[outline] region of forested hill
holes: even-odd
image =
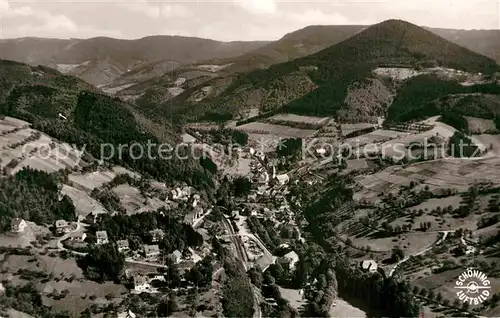
[[[174,147],[178,141],[178,134],[168,126],[163,128],[168,139],[160,140],[146,129],[153,126],[137,122],[138,116],[131,111],[131,107],[118,99],[114,99],[102,94],[95,88],[74,77],[63,75],[52,69],[44,67],[35,67],[0,59],[0,115],[7,115],[23,119],[32,123],[34,128],[62,141],[82,147],[96,158],[101,158],[101,144],[113,144],[117,150],[120,144],[130,145],[136,142],[143,144],[146,150],[148,141],[158,145],[162,142],[167,142]],[[209,188],[213,186],[211,174],[203,169],[197,161],[190,159],[182,160],[174,156],[168,160],[143,156],[137,159],[132,158],[129,151],[124,149],[120,156],[116,153],[110,161],[127,167],[166,182],[183,181],[201,188]],[[153,146],[152,151],[158,155],[157,148]]]
[[[284,106],[290,112],[318,115],[333,115],[349,107],[345,102],[350,85],[355,82],[364,82],[372,76],[372,70],[378,67],[401,67],[416,68],[447,67],[475,73],[491,74],[498,71],[499,67],[494,60],[450,42],[425,29],[404,21],[396,20],[388,20],[370,27],[342,42],[311,55],[287,62],[274,65],[265,70],[256,70],[239,75],[227,88],[214,99],[204,101],[195,107],[182,106],[187,93],[173,100],[169,109],[169,114],[177,112],[179,116],[188,111],[188,117],[210,119],[214,113],[220,118],[234,117],[250,108],[258,108],[262,111],[276,110]]]

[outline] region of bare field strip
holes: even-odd
[[[61,192],[63,194],[69,196],[72,200],[75,206],[76,214],[79,216],[85,217],[91,213],[107,213],[106,209],[97,201],[89,196],[88,194],[83,191],[77,189],[68,185],[63,185]]]
[[[277,114],[267,119],[271,120],[280,121],[284,121],[296,123],[302,123],[318,125],[322,125],[328,123],[328,122],[330,118],[328,117],[320,117],[306,116],[291,114]]]
[[[3,120],[0,121],[2,123],[8,125],[14,126],[20,128],[27,127],[31,125],[31,124],[27,122],[20,119],[15,118],[7,116],[5,116]]]
[[[141,175],[139,173],[135,172],[132,171],[120,166],[115,166],[111,169],[118,175],[122,174],[126,174],[133,178],[141,179]]]
[[[398,189],[402,185],[407,185],[412,181],[418,181],[434,189],[439,188],[451,188],[461,191],[465,191],[473,184],[481,182],[490,182],[494,184],[500,184],[500,158],[495,157],[471,162],[470,160],[452,159],[447,159],[438,161],[426,162],[402,169],[398,167],[391,167],[375,174],[359,177],[355,179],[363,188],[354,195],[357,200],[366,199],[374,199],[381,193]],[[406,171],[413,172],[407,176],[404,176]],[[431,173],[423,173],[428,170]]]
[[[466,119],[468,123],[468,128],[471,133],[477,133],[479,134],[487,132],[496,132],[497,128],[493,120],[491,119],[486,119],[467,116],[464,116]]]
[[[84,174],[76,173],[71,174],[67,177],[74,187],[82,189],[86,191],[92,191],[93,189],[101,187],[104,184],[113,180],[116,174],[110,171],[95,171],[97,172],[92,172]]]
[[[38,170],[44,171],[50,173],[58,171],[67,167],[64,163],[54,158],[41,158],[37,156],[33,156],[22,161],[12,170],[12,174],[16,173],[24,168],[29,167],[33,169]]]
[[[437,233],[427,233],[414,232],[408,233],[401,234],[401,239],[399,239],[396,245],[400,245],[404,250],[405,254],[409,255],[420,251],[434,243],[437,239],[438,235]],[[373,251],[390,252],[395,245],[394,238],[393,237],[379,238],[362,237],[360,238],[352,238],[354,245],[359,246],[370,246]]]
[[[392,140],[396,142],[401,139],[403,139],[410,135],[409,133],[390,130],[376,130],[376,131],[356,137],[346,139],[345,143],[354,146],[358,145],[363,145],[375,143],[386,142]]]
[[[121,204],[126,210],[129,215],[134,213],[144,207],[146,199],[141,195],[138,189],[127,184],[122,184],[113,188],[112,190],[120,199]]]
[[[293,128],[285,126],[263,123],[257,122],[254,122],[246,124],[237,127],[238,130],[243,131],[249,133],[264,134],[268,134],[286,137],[304,138],[312,135],[317,131],[315,130],[301,129]]]
[[[355,132],[358,131],[370,128],[375,126],[375,124],[371,123],[357,123],[355,124],[341,124],[341,129],[342,133],[344,136]]]
[[[492,146],[492,150],[495,152],[500,153],[500,135],[482,134],[480,135],[475,135],[474,137],[481,143],[487,147]]]

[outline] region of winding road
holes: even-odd
[[[450,230],[448,231],[439,231],[439,233],[443,233],[443,234],[442,238],[433,243],[429,246],[422,250],[409,256],[405,256],[403,259],[396,263],[389,273],[389,277],[393,276],[394,273],[399,266],[407,261],[412,257],[418,256],[423,254],[429,251],[435,246],[441,244],[447,237],[449,233],[453,233],[457,230]]]

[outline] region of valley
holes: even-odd
[[[224,42],[177,36],[154,36],[133,40],[105,38],[54,40],[30,38],[0,41],[1,58],[0,69],[0,315],[10,317],[216,317],[492,317],[500,313],[500,228],[500,67],[491,34],[486,40],[475,31],[422,28],[409,22],[391,19],[369,26],[312,26],[293,32],[276,41]],[[489,291],[476,303],[477,289]]]

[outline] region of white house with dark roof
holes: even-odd
[[[27,225],[26,221],[24,219],[20,218],[13,218],[11,221],[11,228],[12,232],[19,233],[23,232],[25,229]]]
[[[143,251],[146,257],[152,257],[160,255],[160,250],[158,245],[144,245],[143,247]]]
[[[128,240],[124,239],[126,240],[119,240],[115,243],[117,243],[118,251],[120,252],[124,252],[129,250],[129,244]]]
[[[85,232],[74,232],[69,234],[69,238],[71,241],[80,242],[84,242],[87,236]]]
[[[364,260],[361,262],[361,266],[362,270],[373,273],[377,272],[378,266],[375,260]]]
[[[97,231],[96,233],[97,245],[100,245],[109,243],[108,236],[106,231]]]

